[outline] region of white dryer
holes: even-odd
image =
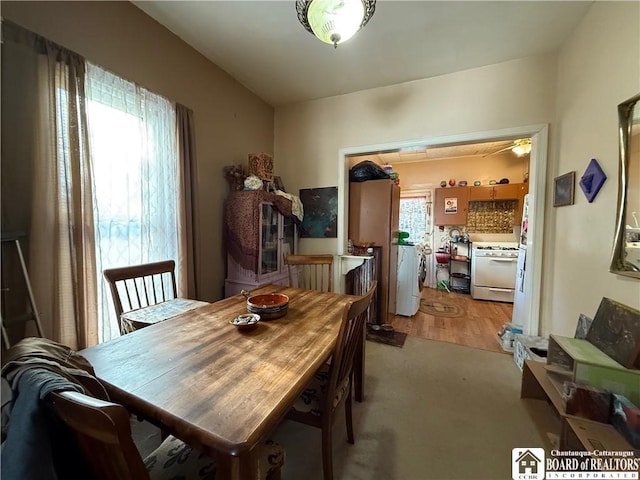
[[[398,254],[398,267],[397,284],[396,307],[396,314],[404,316],[414,316],[418,310],[420,299],[420,292],[419,288],[420,274],[419,268],[420,264],[419,255],[417,249],[414,245],[398,245],[399,249]]]

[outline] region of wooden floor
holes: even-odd
[[[450,292],[428,288],[424,288],[421,293],[421,303],[425,302],[442,307],[444,312],[457,312],[458,316],[434,315],[418,310],[417,314],[411,317],[407,317],[396,315],[391,322],[395,330],[411,335],[433,340],[448,342],[496,352],[504,352],[500,345],[497,333],[504,324],[511,321],[513,307],[511,303],[506,303],[471,299],[470,295]]]

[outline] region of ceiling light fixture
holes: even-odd
[[[514,141],[515,144],[512,150],[517,156],[522,156],[530,153],[531,149],[531,139],[523,139],[519,140]]]
[[[376,0],[296,0],[296,8],[298,19],[306,29],[323,42],[334,45],[334,49],[339,44],[348,40],[363,27],[364,27],[373,15],[375,10]]]

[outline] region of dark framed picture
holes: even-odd
[[[570,205],[574,204],[575,171],[573,171],[560,176],[559,176],[554,179],[554,192],[553,203],[554,207]]]
[[[337,238],[337,211],[338,191],[337,187],[326,187],[324,188],[300,189],[300,199],[304,208],[304,216],[302,224],[299,231],[300,238]]]

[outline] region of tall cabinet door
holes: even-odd
[[[292,217],[286,217],[277,211],[276,207],[271,203],[260,203],[260,209],[261,213],[260,240],[261,249],[260,252],[260,259],[258,267],[258,277],[262,280],[268,280],[268,277],[274,274],[278,274],[287,273],[287,267],[284,262],[284,256],[295,253],[296,228]]]
[[[260,207],[261,213],[260,261],[258,266],[259,270],[258,272],[259,276],[264,276],[278,272],[280,267],[279,262],[279,228],[280,230],[279,219],[280,215],[273,205],[269,203],[261,203]]]
[[[380,281],[378,287],[380,293],[379,300],[379,310],[382,315],[382,322],[387,323],[386,313],[395,314],[395,305],[397,278],[397,245],[393,243],[393,236],[398,229],[399,221],[399,207],[400,189],[390,180],[385,179],[350,183],[349,218],[349,238],[355,242],[374,242],[375,246],[381,246],[381,262]]]
[[[469,187],[451,187],[449,188],[437,188],[435,192],[434,217],[434,225],[466,225],[467,221]]]

